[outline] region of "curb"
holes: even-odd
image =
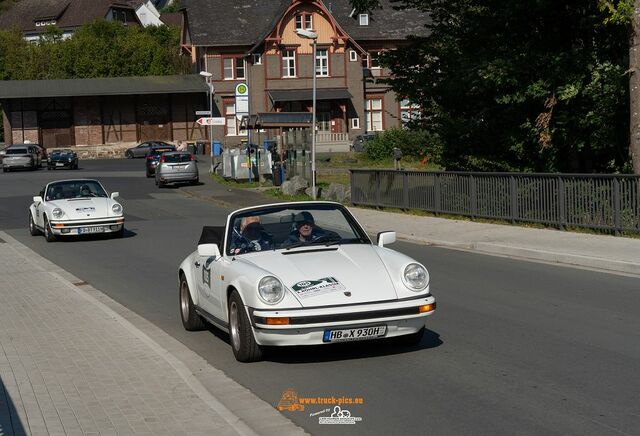
[[[80,296],[97,307],[141,341],[175,370],[178,375],[193,392],[201,400],[239,434],[249,436],[261,434],[274,435],[301,435],[307,433],[267,403],[211,365],[194,352],[153,324],[131,311],[92,286],[38,254],[5,232],[0,230],[0,238],[28,262],[57,278]],[[224,399],[214,396],[213,390],[223,391],[226,397],[233,397],[235,407],[227,407],[224,403]]]

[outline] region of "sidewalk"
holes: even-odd
[[[284,435],[305,434],[272,407],[210,365],[196,354],[158,328],[24,246],[4,232],[0,232],[0,397],[0,435],[252,435],[257,434]]]
[[[519,226],[480,223],[464,220],[454,220],[387,212],[379,210],[350,207],[352,213],[369,233],[376,234],[381,231],[396,230],[398,239],[444,247],[519,258],[635,275],[640,275],[640,239],[628,238],[561,231],[552,229],[536,229]],[[279,200],[260,194],[257,190],[230,188],[215,182],[207,177],[200,177],[204,185],[183,189],[188,195],[210,201],[231,209],[260,204],[275,203]]]

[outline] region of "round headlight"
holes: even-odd
[[[276,278],[272,276],[266,276],[260,280],[258,287],[258,292],[260,297],[265,303],[270,304],[276,304],[280,302],[284,297],[284,288],[281,282]]]
[[[407,266],[404,271],[404,279],[405,283],[411,290],[416,291],[421,291],[425,289],[428,285],[429,281],[429,276],[427,270],[422,266],[416,263],[412,263]]]
[[[56,219],[61,219],[64,214],[64,212],[59,208],[54,208],[52,211],[52,216]]]
[[[122,206],[120,204],[116,203],[112,205],[112,209],[113,213],[117,214],[121,214],[123,210]]]

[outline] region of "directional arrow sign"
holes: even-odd
[[[196,122],[200,125],[215,126],[224,126],[225,124],[225,118],[223,117],[204,117],[203,118],[199,118]]]

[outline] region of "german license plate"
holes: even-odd
[[[104,227],[100,226],[97,226],[93,227],[84,227],[78,228],[78,234],[100,233],[104,232]]]
[[[386,333],[386,328],[385,324],[380,326],[362,327],[349,329],[329,330],[324,330],[323,342],[343,342],[365,340],[372,339],[384,336]]]
[[[65,165],[62,163],[56,163],[56,166],[61,167]]]

